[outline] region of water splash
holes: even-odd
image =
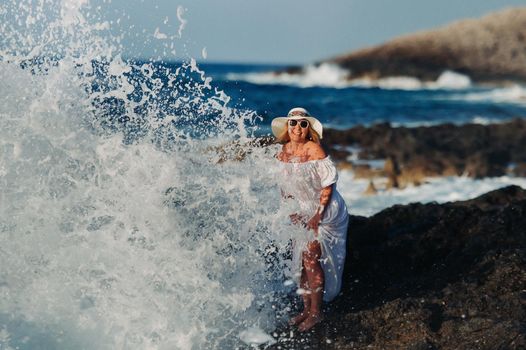
[[[217,90],[192,58],[173,71],[156,62],[128,62],[122,59],[120,39],[110,34],[110,21],[101,21],[101,5],[84,0],[55,2],[27,0],[0,4],[0,135],[0,325],[0,346],[24,349],[34,348],[143,349],[231,348],[239,343],[238,334],[250,326],[269,331],[275,326],[286,288],[281,284],[282,254],[288,243],[279,208],[272,155],[275,149],[242,146],[249,135],[246,126],[257,116],[229,107],[229,97]],[[186,22],[181,22],[179,37]],[[184,11],[176,12],[180,20]]]

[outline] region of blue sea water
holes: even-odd
[[[345,129],[357,125],[370,125],[376,123],[388,122],[394,125],[402,125],[411,126],[450,123],[460,124],[473,122],[482,123],[498,122],[526,116],[526,90],[520,86],[494,87],[470,85],[466,87],[420,87],[408,86],[402,81],[387,88],[379,86],[343,86],[324,82],[322,77],[314,83],[304,83],[305,77],[299,76],[285,84],[278,78],[270,78],[256,84],[251,78],[258,75],[263,76],[270,72],[285,69],[286,65],[234,64],[219,64],[203,63],[199,66],[213,79],[212,84],[225,91],[232,99],[231,104],[239,109],[255,111],[261,118],[257,120],[258,134],[266,134],[270,132],[268,125],[273,117],[286,115],[287,111],[294,106],[304,106],[325,125],[331,128]]]
[[[97,107],[106,119],[104,123],[126,130],[131,141],[142,132],[137,130],[137,125],[129,128],[129,111],[125,107],[125,101],[141,102],[143,106],[133,109],[133,113],[146,119],[153,117],[161,120],[177,115],[170,123],[179,130],[185,130],[188,136],[199,138],[208,137],[222,132],[221,128],[239,128],[238,118],[227,118],[218,124],[213,121],[225,111],[221,108],[207,107],[195,103],[195,98],[201,101],[220,98],[222,105],[243,119],[243,124],[249,136],[259,136],[270,135],[270,121],[277,116],[284,116],[292,107],[301,106],[306,108],[328,128],[344,129],[359,125],[369,126],[378,123],[389,123],[394,126],[405,126],[409,127],[447,123],[462,124],[469,123],[490,124],[526,116],[526,87],[517,84],[504,86],[482,86],[472,83],[468,77],[452,72],[444,72],[445,79],[440,78],[437,82],[422,82],[410,77],[398,77],[375,81],[347,81],[345,73],[335,66],[318,68],[310,66],[301,74],[275,74],[290,67],[283,65],[245,64],[192,62],[144,62],[131,60],[127,62],[132,68],[125,75],[134,86],[134,91],[125,95],[101,99]],[[94,63],[98,70],[98,78],[94,83],[94,91],[111,91],[114,82],[107,74],[107,63]],[[169,83],[175,75],[180,82],[175,85]],[[184,103],[178,101],[182,96],[186,99]],[[146,85],[148,98],[144,101]],[[151,79],[155,88],[150,89]]]

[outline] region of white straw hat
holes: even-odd
[[[277,137],[281,136],[288,127],[288,120],[297,120],[304,119],[309,121],[310,125],[319,136],[320,140],[322,138],[322,134],[323,130],[322,124],[305,109],[300,107],[295,107],[289,111],[287,117],[277,117],[273,119],[271,125],[272,133]]]

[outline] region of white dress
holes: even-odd
[[[304,162],[283,162],[282,179],[281,184],[284,200],[295,201],[295,212],[309,219],[314,215],[320,204],[320,198],[322,189],[333,184],[333,189],[329,203],[325,207],[322,219],[319,225],[318,234],[316,238],[313,230],[308,230],[296,225],[292,231],[293,239],[292,274],[298,284],[301,274],[302,263],[301,258],[302,254],[307,248],[307,243],[316,239],[320,242],[322,255],[320,261],[324,274],[324,301],[330,301],[336,297],[340,291],[346,252],[346,240],[349,215],[344,200],[336,189],[337,173],[336,168],[329,156],[323,159]]]

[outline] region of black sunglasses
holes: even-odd
[[[300,120],[299,123],[300,127],[304,129],[308,127],[309,126],[309,122],[306,120]],[[289,126],[294,127],[298,124],[298,120],[292,119],[291,118],[288,122]]]

